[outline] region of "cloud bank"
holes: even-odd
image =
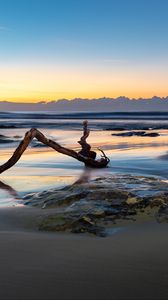
[[[86,99],[76,98],[71,100],[65,99],[61,99],[56,101],[46,102],[45,101],[36,103],[20,103],[4,101],[0,101],[0,111],[53,111],[57,112],[66,111],[71,111],[105,112],[140,112],[155,111],[168,112],[168,96],[163,98],[155,96],[149,99],[140,98],[138,99],[132,99],[125,97],[121,97],[115,98],[108,98],[90,99]]]

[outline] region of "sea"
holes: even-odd
[[[97,149],[101,148],[110,159],[108,168],[92,171],[92,177],[109,176],[119,174],[128,174],[132,175],[156,177],[164,181],[168,181],[168,112],[128,112],[126,113],[114,112],[30,112],[0,112],[0,163],[1,165],[9,159],[23,138],[26,132],[31,128],[37,128],[47,137],[66,147],[79,151],[80,149],[78,142],[82,134],[82,124],[84,120],[88,120],[88,124],[90,131],[88,142],[97,153],[97,158],[101,158],[101,152]],[[81,176],[84,171],[83,164],[70,157],[63,155],[44,145],[34,139],[15,166],[1,174],[0,189],[0,206],[13,205],[13,198],[20,199],[26,194],[51,189],[59,188],[73,183]]]

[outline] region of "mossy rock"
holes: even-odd
[[[56,231],[54,232],[60,231],[65,232],[63,231],[68,231],[74,233],[89,233],[100,236],[105,236],[105,233],[104,228],[97,225],[95,223],[89,216],[85,215],[81,217],[75,216],[57,215],[53,215],[55,216],[49,216],[43,219],[39,226],[39,230],[50,231]]]

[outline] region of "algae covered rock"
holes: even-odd
[[[157,214],[156,213],[156,218],[159,223],[165,222],[168,223],[168,205],[164,205],[162,206],[161,206]]]
[[[98,226],[91,218],[86,215],[82,216],[72,215],[71,216],[65,215],[55,215],[53,216],[49,216],[43,219],[40,225],[39,226],[39,230],[55,231],[59,231],[77,233],[88,233],[93,234],[99,236],[106,236],[105,231],[103,227],[102,226]]]
[[[114,221],[121,219],[134,219],[140,213],[145,213],[145,209],[155,209],[157,220],[162,220],[167,222],[168,188],[167,182],[151,177],[124,175],[112,175],[114,176],[103,177],[99,177],[90,181],[89,183],[80,184],[76,184],[62,188],[32,194],[25,196],[23,200],[26,205],[41,207],[47,211],[49,215],[42,220],[39,226],[39,230],[62,231],[77,233],[88,233],[100,236],[106,235],[106,228],[113,225]]]

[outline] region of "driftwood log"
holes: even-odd
[[[0,173],[2,173],[8,169],[15,165],[22,155],[27,148],[31,141],[35,138],[42,143],[65,155],[72,157],[77,160],[83,162],[87,167],[96,168],[103,168],[107,166],[110,160],[109,159],[105,154],[103,150],[99,149],[102,153],[102,158],[98,160],[94,159],[96,158],[96,152],[92,151],[91,150],[91,145],[87,144],[86,140],[89,135],[90,132],[87,127],[88,124],[86,120],[83,123],[83,135],[78,143],[81,145],[81,151],[77,152],[73,150],[64,147],[52,140],[47,138],[38,130],[34,128],[31,129],[26,133],[24,138],[16,149],[11,157],[7,162],[0,166]]]

